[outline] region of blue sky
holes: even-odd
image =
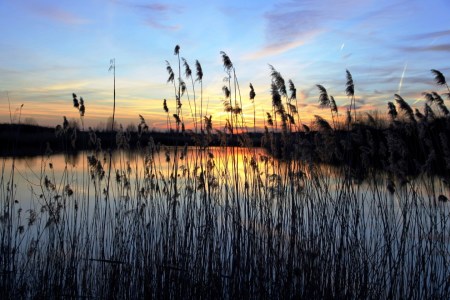
[[[417,1],[377,0],[217,1],[119,1],[115,0],[67,1],[25,1],[1,0],[0,5],[0,25],[2,32],[0,59],[0,122],[9,122],[12,116],[18,119],[17,110],[23,103],[21,120],[32,118],[40,124],[54,126],[61,123],[63,114],[70,119],[79,119],[78,113],[72,106],[71,93],[84,97],[86,104],[86,114],[84,121],[87,126],[95,126],[112,114],[112,73],[108,71],[110,58],[116,58],[117,119],[124,125],[139,122],[138,115],[144,116],[151,127],[162,128],[166,125],[162,102],[165,97],[168,101],[170,110],[174,110],[173,86],[167,84],[166,59],[176,68],[178,62],[172,52],[177,43],[181,48],[180,54],[187,59],[193,70],[195,61],[199,59],[204,71],[204,97],[215,126],[220,126],[224,121],[222,85],[225,74],[222,65],[220,51],[226,51],[234,64],[242,91],[245,118],[252,118],[253,109],[248,97],[248,83],[255,86],[258,117],[261,123],[265,111],[270,111],[270,63],[287,79],[292,79],[297,89],[301,118],[307,125],[315,113],[327,117],[329,113],[319,108],[316,84],[323,84],[334,97],[343,113],[348,102],[345,92],[345,70],[349,69],[353,76],[359,111],[378,110],[385,114],[387,101],[392,101],[394,93],[399,93],[413,106],[422,109],[424,100],[421,93],[430,90],[445,91],[434,85],[430,69],[439,69],[450,79],[450,0]],[[190,117],[184,98],[185,118]]]

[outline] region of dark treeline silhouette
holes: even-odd
[[[117,150],[125,146],[125,144],[117,144],[117,137],[123,138],[127,149],[134,150],[139,147],[144,146],[151,140],[157,144],[168,146],[182,145],[193,146],[197,146],[201,137],[192,133],[176,134],[173,132],[162,132],[156,131],[141,133],[137,131],[131,131],[119,130],[114,132],[107,130],[98,130],[84,131],[77,129],[69,128],[64,132],[60,132],[55,128],[43,126],[23,124],[0,124],[0,143],[3,145],[0,149],[0,156],[36,156],[55,153],[68,152],[74,152],[86,150],[92,150],[96,148],[95,142],[91,139],[93,132],[101,144],[101,148],[105,150],[108,149]],[[260,146],[261,138],[264,134],[256,132],[257,133],[250,133],[245,137],[250,138],[252,146]],[[219,134],[210,134],[208,141],[208,146],[219,146],[223,145]],[[239,135],[226,141],[226,145],[231,146],[243,146]]]

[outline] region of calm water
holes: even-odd
[[[77,155],[58,154],[44,157],[40,156],[24,158],[2,158],[2,201],[8,198],[7,191],[12,192],[15,209],[23,211],[41,210],[54,200],[62,201],[66,210],[82,206],[87,212],[99,207],[106,198],[117,201],[126,200],[131,208],[139,202],[157,200],[166,197],[187,198],[200,203],[202,189],[208,192],[209,198],[221,205],[233,198],[245,203],[257,199],[271,199],[271,209],[276,210],[277,202],[292,196],[316,198],[322,200],[337,201],[345,184],[344,172],[341,168],[323,165],[311,166],[307,164],[295,163],[289,166],[273,158],[262,148],[210,148],[206,151],[199,151],[194,147],[178,148],[176,156],[174,148],[162,147],[154,151],[142,153],[137,151],[114,151],[111,161],[111,176],[108,184],[109,163],[110,161],[108,152],[101,153],[81,152]],[[357,183],[353,182],[346,193],[352,193],[365,214],[370,214],[374,204],[382,199],[392,206],[394,216],[401,216],[403,210],[409,205],[408,200],[418,196],[424,209],[432,209],[436,206],[444,210],[442,215],[448,214],[448,204],[437,200],[440,195],[450,198],[450,190],[441,179],[424,176],[402,183],[394,179],[390,180],[386,174],[381,173]],[[388,185],[395,185],[395,194],[391,193],[387,190]]]

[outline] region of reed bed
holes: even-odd
[[[353,176],[351,164],[337,167],[318,163],[303,149],[312,149],[293,133],[301,129],[295,105],[295,86],[290,86],[291,95],[280,89],[282,76],[272,67],[274,106],[272,125],[268,124],[264,142],[286,156],[280,158],[250,146],[245,136],[249,129],[242,114],[239,84],[233,64],[226,54],[221,53],[227,77],[224,106],[231,116],[224,129],[216,130],[222,141],[221,147],[208,146],[213,133],[211,118],[204,115],[201,91],[190,99],[196,146],[178,145],[171,147],[157,144],[145,133],[148,128],[143,117],[139,126],[140,141],[136,150],[129,149],[129,134],[121,128],[116,133],[118,151],[103,150],[95,132],[90,132],[91,151],[82,152],[78,164],[56,162],[51,154],[43,157],[39,168],[33,168],[30,177],[17,170],[15,159],[2,161],[0,184],[0,247],[0,289],[3,299],[31,298],[36,299],[74,298],[129,299],[156,298],[183,299],[287,299],[292,298],[329,299],[449,299],[450,292],[450,208],[444,195],[450,190],[439,177],[426,173],[393,177],[394,169],[387,173],[371,168],[362,181]],[[174,83],[176,110],[172,120],[165,100],[164,109],[168,115],[167,126],[174,136],[189,134],[185,129],[181,103],[183,88],[180,74],[178,83]],[[347,70],[347,93],[351,101],[348,115],[356,120],[353,80]],[[67,141],[73,141],[73,132],[64,123],[57,131]],[[287,146],[302,147],[301,156],[293,157]],[[28,189],[28,199],[17,199],[18,189]],[[322,124],[322,137],[336,128]],[[230,139],[240,139],[242,147],[228,146]],[[187,63],[179,54],[179,46],[175,50],[179,66]],[[175,75],[168,62],[169,82],[174,82]],[[197,60],[197,83],[204,75]],[[343,148],[343,157],[350,159],[348,148]],[[337,117],[337,111],[331,106],[332,117]],[[389,165],[398,169],[394,158]],[[357,127],[350,122],[348,129]],[[288,100],[284,106],[280,99]]]

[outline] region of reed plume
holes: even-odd
[[[425,102],[424,109],[424,115],[426,120],[429,121],[434,120],[435,118],[435,114],[430,106],[426,103]]]
[[[186,59],[184,58],[182,58],[183,65],[185,69],[185,72],[184,73],[186,78],[191,78],[192,74],[192,71]]]
[[[200,129],[202,132],[203,128],[203,87],[202,83],[203,73],[203,71],[200,63],[197,59],[195,63],[196,69],[196,81],[200,83]]]
[[[432,74],[434,75],[434,79],[437,85],[447,85],[445,76],[440,71],[435,69],[431,69]]]
[[[254,99],[256,95],[256,93],[255,93],[253,85],[250,82],[249,87],[250,87],[249,98],[252,102],[253,104],[254,100]]]
[[[416,118],[420,121],[423,121],[425,117],[416,107],[415,110],[415,114]]]
[[[274,81],[273,83],[272,81],[271,88],[272,102],[272,106],[276,108],[276,109],[280,109],[282,105],[281,99],[281,95],[280,94],[277,86]]]
[[[79,107],[79,103],[77,97],[78,96],[74,93],[72,94],[73,98],[73,105],[76,109],[77,108]]]
[[[221,53],[224,69],[228,72],[226,73],[230,73],[233,69],[234,68],[230,58],[229,57],[224,51],[220,51],[220,55]]]
[[[321,107],[326,107],[330,105],[330,99],[328,95],[327,90],[321,85],[316,85],[320,92],[319,97],[319,103]]]
[[[436,92],[432,92],[432,94],[434,101],[433,101],[438,107],[445,116],[447,116],[449,115],[449,111],[446,106],[445,107],[444,101],[441,96],[437,93]]]
[[[179,45],[176,45],[174,49],[174,55],[179,55],[180,47]]]
[[[269,64],[269,67],[271,71],[270,76],[271,74],[272,80],[276,86],[279,91],[280,95],[284,97],[287,97],[287,91],[284,78],[281,75],[273,66]]]
[[[167,78],[167,83],[172,82],[173,84],[175,76],[175,75],[171,66],[169,62],[166,59],[166,69],[169,75],[168,80]]]
[[[197,59],[195,63],[196,67],[196,81],[197,81],[201,82],[203,77],[203,71],[200,63]]]
[[[338,112],[338,108],[336,104],[335,100],[333,96],[330,96],[330,107],[332,111],[333,112],[337,114]]]
[[[388,102],[388,113],[392,120],[395,120],[398,114],[395,106],[392,102]]]
[[[350,99],[350,108],[349,110],[351,114],[352,108],[352,102],[353,104],[354,118],[356,122],[356,106],[354,94],[354,84],[352,76],[349,70],[346,70],[346,76],[347,80],[346,85],[346,93],[347,95]]]
[[[413,111],[409,104],[399,95],[397,94],[394,95],[395,100],[399,106],[402,111],[404,111],[404,112],[411,122],[416,122],[415,120]]]
[[[80,97],[80,105],[79,110],[81,118],[82,117],[85,115],[85,108],[84,101],[83,97]]]
[[[290,94],[289,99],[292,100],[296,100],[297,98],[297,93],[296,93],[297,91],[294,84],[292,80],[289,79],[288,82]]]
[[[249,98],[250,100],[253,105],[253,111],[254,115],[253,122],[254,133],[256,133],[256,112],[255,101],[254,101],[256,94],[253,86],[251,82],[249,85],[250,90],[249,94]]]
[[[320,116],[318,115],[314,115],[315,119],[315,123],[319,129],[320,131],[324,131],[327,132],[332,130],[332,128],[328,122]]]

